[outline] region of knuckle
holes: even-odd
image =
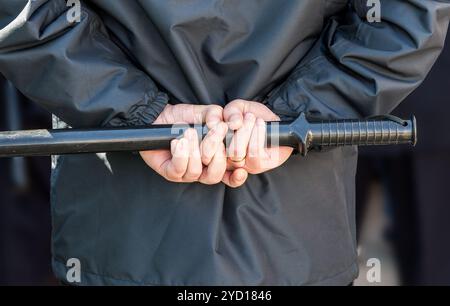
[[[169,171],[169,173],[168,171],[164,177],[168,180],[174,182],[179,182],[182,177],[182,173],[181,175],[176,173],[176,171]]]
[[[222,161],[216,162],[207,167],[203,172],[202,177],[207,184],[217,184],[221,182],[224,177],[226,173],[226,161],[224,160]]]
[[[185,132],[184,135],[186,138],[190,138],[196,136],[197,134],[196,130],[193,128],[189,127]]]
[[[209,184],[210,185],[216,185],[220,183],[221,181],[220,177],[219,179],[212,180]]]
[[[192,137],[193,138],[197,136],[197,132],[196,129],[192,128],[188,128],[187,130],[188,136]]]
[[[188,181],[189,182],[197,182],[199,180],[200,176],[198,175],[187,175],[183,177],[185,178],[184,179]]]
[[[240,99],[237,99],[233,100],[226,105],[227,108],[228,106],[228,108],[233,106],[239,103],[240,103]]]
[[[214,144],[218,142],[221,138],[219,133],[217,129],[211,129],[206,137],[203,142],[209,144]]]
[[[201,161],[203,165],[208,166],[210,165],[213,160],[214,156],[215,156],[213,152],[211,151],[206,151],[208,152],[203,152],[201,156]]]
[[[250,123],[254,123],[252,122],[256,121],[257,118],[256,117],[253,113],[249,112],[248,112],[245,117],[246,122]]]
[[[216,178],[206,177],[200,182],[206,185],[215,185],[220,183],[221,182],[221,178]]]
[[[234,102],[236,104],[242,104],[248,102],[246,100],[242,99],[236,99],[231,102]]]
[[[201,161],[204,166],[210,166],[210,165],[212,161],[212,157],[204,156],[203,155]]]
[[[213,105],[209,106],[209,112],[215,114],[221,114],[223,111],[223,107],[218,105]]]
[[[168,170],[168,176],[173,179],[181,179],[185,172],[185,169],[180,166],[176,167],[175,165],[169,172]]]
[[[220,169],[213,169],[209,168],[206,173],[207,173],[206,175],[207,179],[213,182],[217,183],[221,181],[225,173],[225,168],[223,171]]]
[[[165,177],[166,180],[170,182],[177,183],[183,182],[182,181],[182,180],[177,178],[175,179],[176,178],[171,178]]]
[[[230,102],[225,106],[225,110],[228,110],[233,108],[238,107],[245,102],[243,101],[245,100],[240,99],[236,99]]]
[[[194,180],[198,180],[200,177],[202,173],[202,168],[196,167],[189,170],[184,177],[187,179]]]

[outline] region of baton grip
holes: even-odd
[[[328,147],[337,146],[350,146],[354,145],[361,146],[386,145],[409,144],[415,145],[417,141],[417,131],[416,120],[414,116],[409,120],[402,120],[396,117],[390,116],[382,116],[361,120],[335,120],[323,121],[319,123],[311,123],[310,128],[311,132],[310,141],[311,146],[324,146]]]

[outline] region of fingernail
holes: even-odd
[[[236,180],[240,182],[243,182],[241,181],[245,180],[246,176],[246,173],[243,171],[237,171],[235,177]]]
[[[236,114],[234,115],[232,115],[229,121],[232,124],[239,124],[241,122],[241,118],[242,118],[240,115]]]

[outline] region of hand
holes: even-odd
[[[181,139],[176,139],[171,142],[171,150],[157,150],[140,152],[141,158],[155,171],[166,179],[173,182],[199,182],[205,184],[216,184],[222,181],[225,175],[226,167],[226,160],[225,147],[223,141],[229,128],[223,121],[223,111],[222,107],[215,105],[196,105],[180,104],[178,105],[168,105],[153,124],[173,124],[177,123],[194,124],[206,123],[210,131],[200,145],[197,133],[195,129],[188,129]],[[236,187],[245,182],[247,175],[242,175],[243,169],[238,169],[230,173],[225,181],[228,186]]]
[[[244,169],[251,174],[259,174],[278,167],[284,163],[289,158],[293,151],[291,147],[279,147],[265,148],[266,132],[266,122],[271,121],[280,121],[280,118],[264,105],[257,102],[242,100],[236,100],[229,103],[224,109],[223,115],[225,122],[228,122],[229,128],[236,132],[229,146],[228,153],[228,164],[227,168],[230,170],[237,169]]]

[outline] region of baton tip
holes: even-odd
[[[411,117],[412,130],[412,134],[411,141],[413,146],[416,146],[417,144],[418,139],[417,138],[417,121],[415,116],[413,114]]]

